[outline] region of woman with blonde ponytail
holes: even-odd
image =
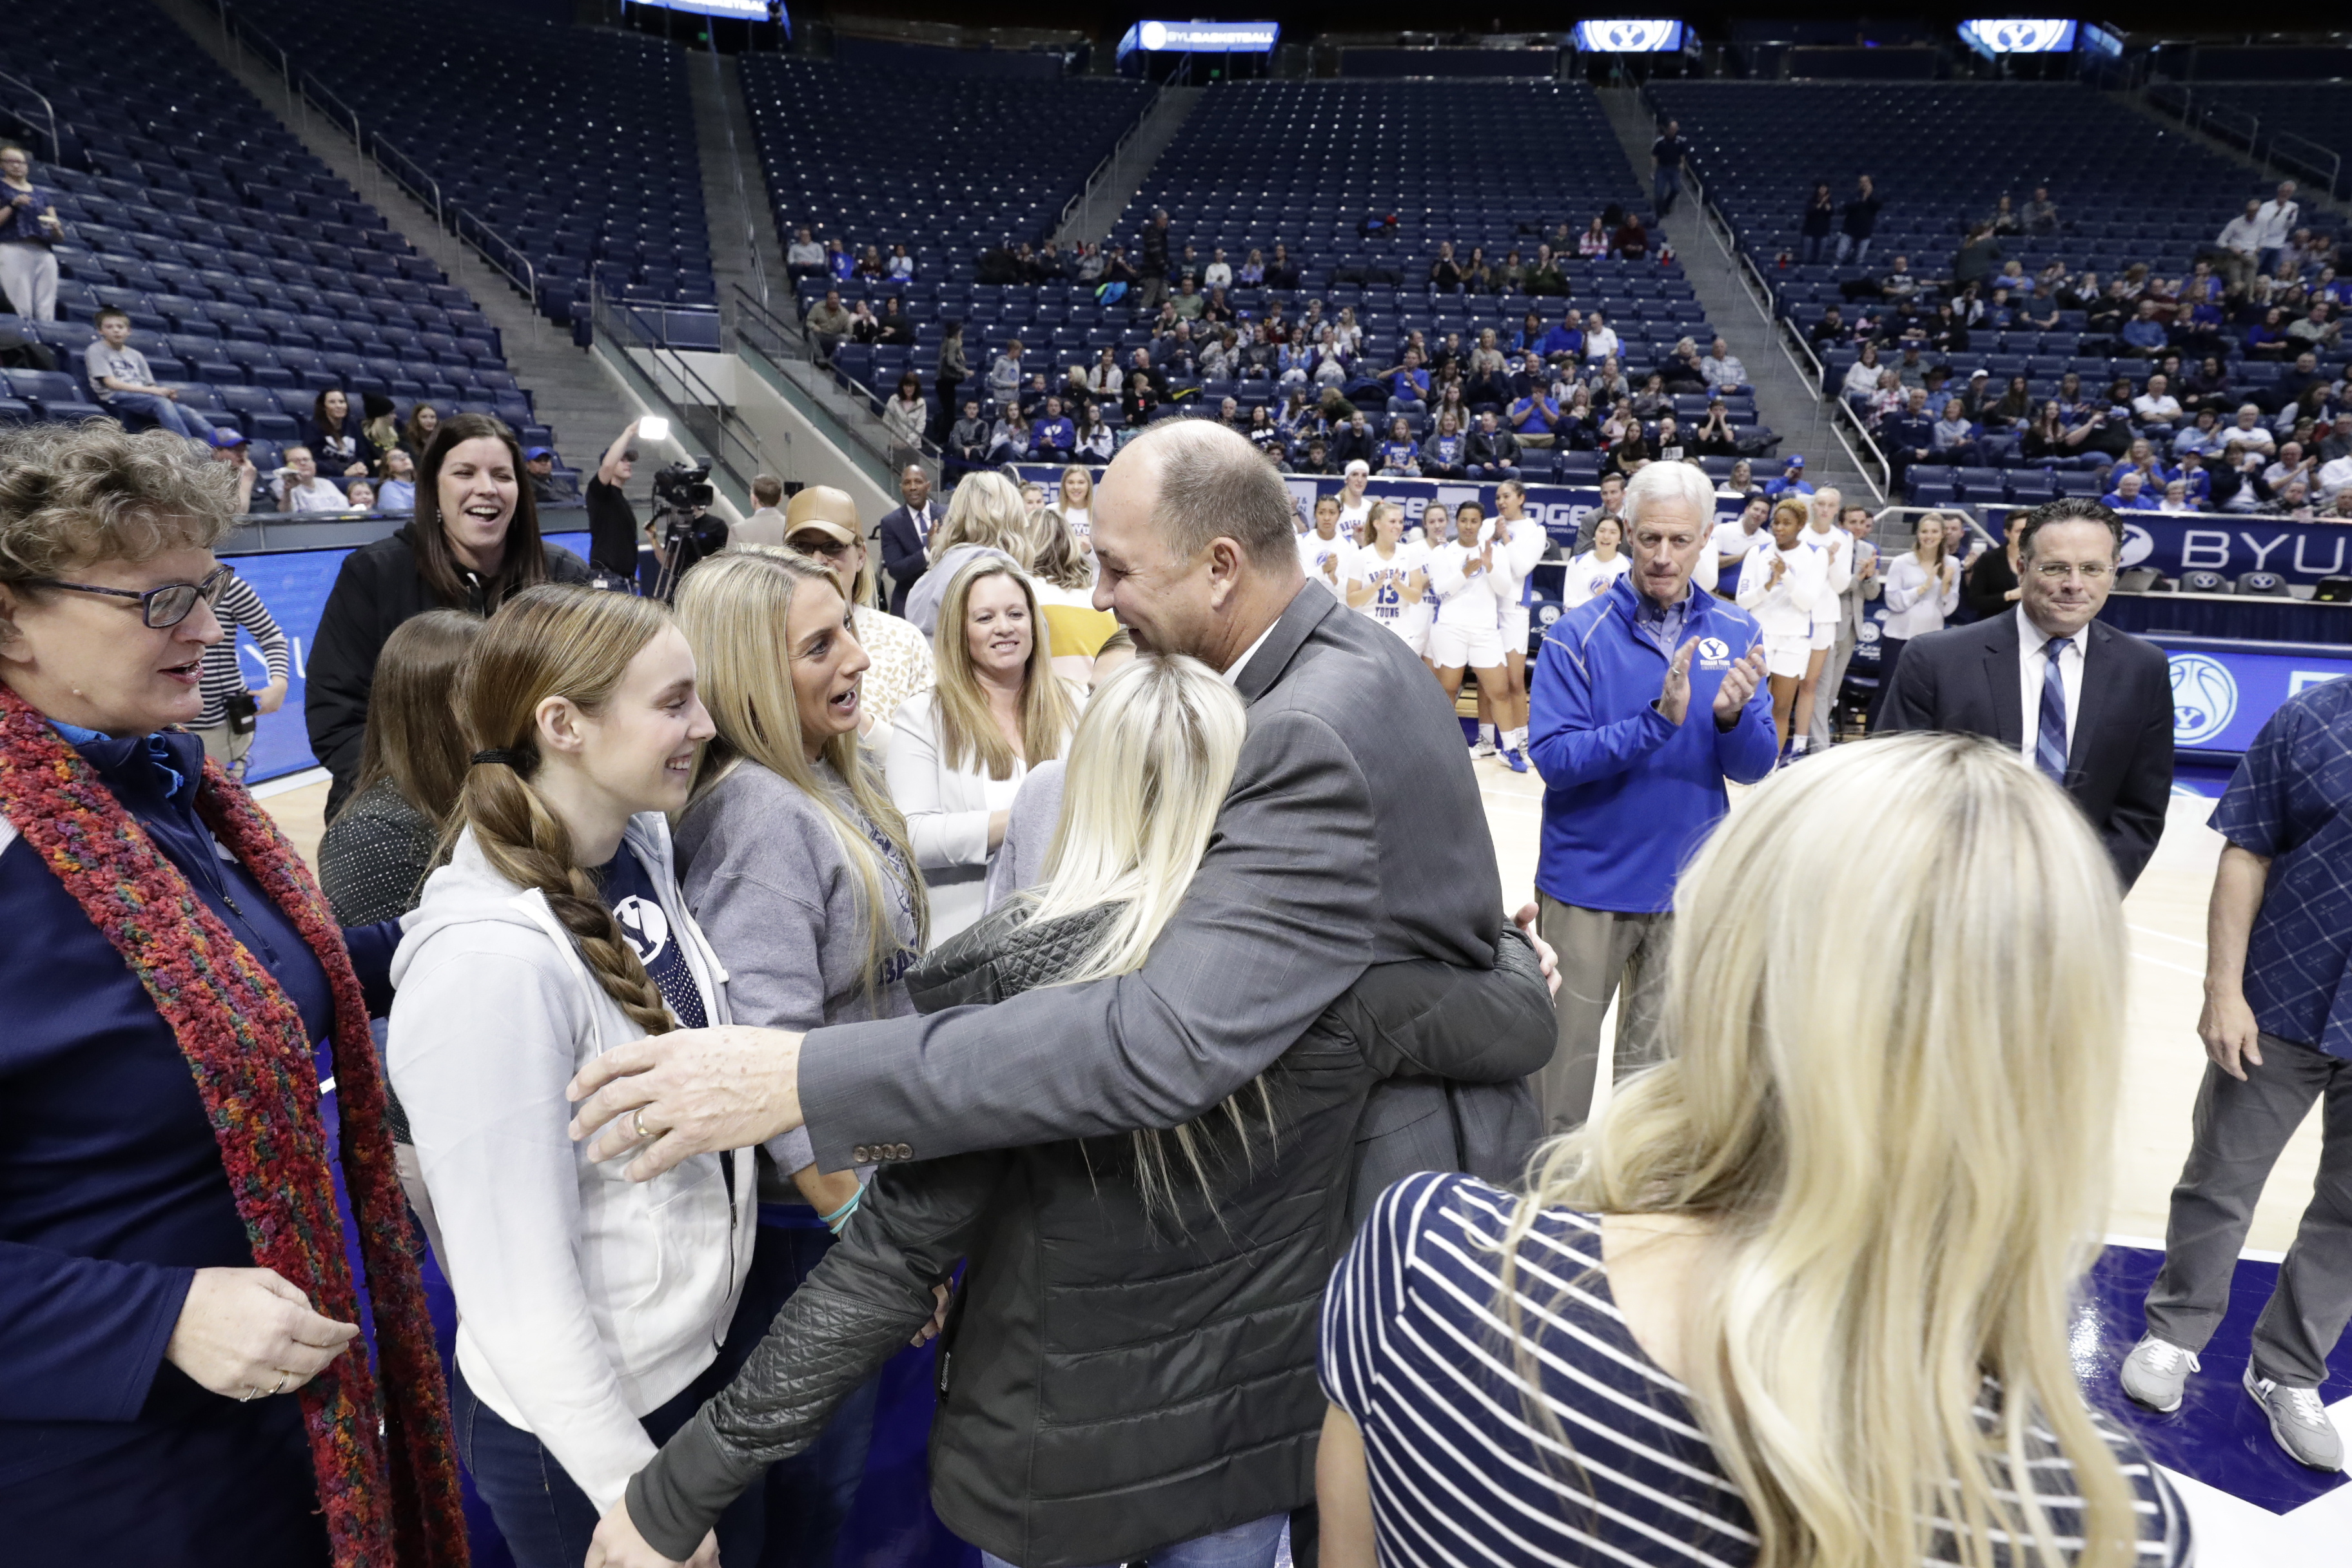
[[[1390,1188],[1334,1279],[1324,1325],[1323,1377],[1331,1402],[1319,1464],[1323,1558],[1335,1568],[1433,1563],[1717,1563],[1759,1568],[2125,1568],[2191,1560],[2180,1500],[2127,1437],[2085,1407],[2069,1351],[2073,1296],[2105,1221],[2127,948],[2113,868],[2064,795],[2008,752],[1970,737],[1909,735],[1841,749],[1759,787],[1717,832],[1679,881],[1659,1066],[1621,1085],[1604,1111],[1539,1155],[1528,1198],[1461,1176],[1418,1175]],[[1857,964],[1842,932],[1867,910],[1882,961]],[[1851,823],[1868,812],[1882,828],[1869,855],[1849,854]]]
[[[462,668],[456,696],[470,762],[459,796],[450,861],[429,879],[396,955],[387,1059],[414,1133],[420,1179],[410,1196],[431,1225],[459,1310],[453,1398],[460,1455],[523,1568],[576,1568],[596,1519],[648,1457],[734,1369],[757,1324],[725,1354],[752,1252],[754,1174],[749,1152],[699,1156],[642,1185],[591,1161],[567,1135],[566,1080],[591,1057],[647,1035],[730,1022],[720,967],[679,894],[665,815],[686,805],[698,747],[712,736],[688,642],[652,600],[545,585],[518,593],[485,626]],[[719,1523],[716,1538],[740,1562],[756,1561],[761,1510],[754,1499]]]

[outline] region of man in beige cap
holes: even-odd
[[[913,625],[874,605],[874,578],[856,503],[845,490],[813,485],[793,495],[782,514],[782,544],[834,569],[852,604],[854,633],[872,662],[862,681],[861,738],[877,762],[887,752],[888,724],[902,702],[935,683],[930,645]]]

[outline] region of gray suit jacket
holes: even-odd
[[[1179,1125],[1205,1112],[1275,1061],[1370,963],[1421,957],[1482,970],[1492,965],[1503,921],[1498,870],[1473,772],[1451,704],[1402,641],[1323,592],[1300,592],[1235,681],[1249,708],[1247,739],[1208,850],[1186,899],[1140,970],[1104,981],[1031,991],[992,1007],[821,1028],[805,1037],[799,1071],[800,1099],[819,1163],[826,1169]]]

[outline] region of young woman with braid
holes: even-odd
[[[457,683],[457,708],[471,761],[458,798],[450,860],[428,879],[396,956],[387,1059],[414,1135],[425,1202],[435,1213],[459,1316],[453,1393],[460,1453],[522,1568],[577,1568],[597,1518],[616,1500],[626,1479],[733,1370],[727,1344],[753,1249],[753,1163],[747,1151],[700,1156],[642,1185],[587,1160],[566,1134],[565,1082],[581,1064],[607,1048],[673,1028],[731,1022],[719,966],[680,894],[666,816],[687,805],[698,749],[715,731],[697,692],[695,657],[664,609],[651,600],[549,585],[520,592],[484,627]],[[719,1522],[717,1539],[735,1563],[757,1562],[761,1521],[756,1498]]]

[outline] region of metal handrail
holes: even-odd
[[[1058,235],[1068,227],[1074,214],[1088,206],[1097,181],[1117,165],[1130,143],[1159,107],[1172,86],[1172,81],[1162,83],[1147,100],[1143,108],[1108,152],[1088,174],[1080,189],[1066,205],[1056,220],[1054,232]],[[1082,242],[1087,237],[1078,236]]]
[[[2327,191],[2330,195],[2339,195],[2342,169],[2342,157],[2332,149],[2311,139],[2291,132],[2273,132],[2269,147],[2272,154],[2315,175],[2326,171]],[[2326,163],[2283,150],[2282,144],[2290,142],[2297,143],[2326,158]]]
[[[28,81],[4,72],[0,72],[0,82],[17,88],[39,101],[47,118],[47,132],[50,143],[49,161],[53,163],[61,161],[61,143],[53,103]]]
[[[866,405],[868,413],[880,400],[874,389],[835,368],[818,365],[805,334],[762,303],[752,299],[738,286],[736,304],[739,343],[780,364],[786,362],[806,364],[819,376],[838,376]],[[919,458],[937,463],[944,461],[943,448],[925,436],[909,445],[892,434],[884,441],[858,424],[844,422],[844,427],[875,457],[896,471],[905,466],[904,453],[910,449]]]
[[[2251,155],[2256,151],[2261,127],[2260,116],[2229,104],[2213,104],[2208,106],[2199,118],[2198,124],[2209,133],[2241,142]]]
[[[416,160],[407,154],[380,131],[370,134],[373,146],[368,155],[395,182],[422,201],[428,194],[436,228],[446,232],[447,226],[441,188]],[[400,169],[385,163],[386,152],[415,174],[414,182]]]
[[[720,397],[678,353],[646,329],[641,310],[629,302],[611,299],[592,274],[590,281],[590,316],[598,337],[617,346],[620,359],[635,370],[631,351],[646,353],[657,371],[672,378],[688,391],[688,400],[681,406],[664,395],[658,382],[638,371],[658,401],[671,407],[686,429],[709,444],[709,456],[747,496],[752,479],[770,468],[760,437],[734,414],[731,401]],[[675,310],[680,306],[652,306],[652,310]]]
[[[467,241],[495,267],[520,289],[535,312],[538,308],[535,268],[526,254],[468,208],[454,208],[454,219],[460,238]],[[520,265],[522,271],[518,275],[484,240],[503,248]],[[468,224],[477,232],[469,236],[466,231]]]
[[[1842,395],[1836,395],[1832,413],[1831,428],[1844,447],[1855,468],[1873,488],[1882,502],[1890,495],[1894,485],[1891,463],[1867,428],[1854,416]],[[1880,477],[1874,478],[1863,454],[1864,450],[1876,464]],[[1861,442],[1861,451],[1854,447],[1856,437]]]
[[[365,137],[358,115],[311,72],[304,71],[299,79],[299,88],[303,95],[321,107],[348,120],[353,136],[355,151],[365,156]]]
[[[770,297],[770,288],[761,258],[752,206],[742,173],[743,158],[735,140],[735,113],[730,112],[723,117],[735,191],[746,229],[746,240],[753,276],[762,302]],[[710,55],[711,69],[723,89],[724,83],[719,54],[715,50]],[[769,220],[772,227],[773,219],[772,212]]]

